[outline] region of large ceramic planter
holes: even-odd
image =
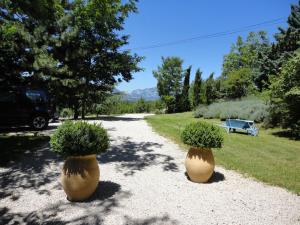
[[[190,149],[186,157],[185,164],[186,170],[189,177],[191,181],[201,183],[207,182],[213,173],[215,165],[214,158],[211,149],[203,148],[190,148]]]
[[[95,191],[97,187],[99,180],[100,173],[97,158],[96,160],[96,155],[88,155],[86,156],[68,157],[65,162],[63,167],[61,179],[62,185],[65,192],[67,194],[68,200],[73,201],[82,201],[90,197]]]

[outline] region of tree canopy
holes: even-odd
[[[13,1],[6,0],[1,2],[0,9],[0,20],[2,24],[0,31],[0,62],[3,75],[0,81],[2,85],[14,85],[19,83],[28,84],[28,80],[45,84],[50,88],[60,104],[67,105],[73,108],[77,117],[80,106],[84,117],[87,102],[93,102],[102,97],[105,92],[109,92],[117,82],[132,80],[132,73],[141,70],[137,65],[143,58],[120,48],[128,44],[128,36],[121,33],[125,20],[129,14],[136,11],[135,0],[124,3],[120,0],[84,0],[66,1],[52,0],[48,1],[36,0],[30,2],[21,0]]]

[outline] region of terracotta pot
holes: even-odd
[[[207,148],[190,148],[185,161],[185,165],[187,173],[191,181],[201,183],[207,182],[213,173],[215,165],[214,158],[211,149]]]
[[[82,201],[90,197],[95,191],[97,187],[99,180],[100,173],[97,159],[95,154],[92,155],[68,157],[65,162],[63,168],[62,172],[61,181],[63,188],[66,194],[67,194],[68,200],[73,201]]]

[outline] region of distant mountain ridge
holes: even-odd
[[[138,89],[131,91],[133,92],[127,93],[123,96],[123,100],[128,101],[137,101],[141,98],[142,98],[147,101],[158,100],[160,98],[158,94],[157,88],[155,86],[154,88]]]

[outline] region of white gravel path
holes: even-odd
[[[49,147],[47,144],[33,155],[29,155],[20,163],[7,168],[0,168],[0,224],[108,224],[112,225],[125,224],[144,225],[157,224],[184,224],[188,225],[213,224],[274,224],[279,225],[300,224],[300,197],[289,192],[284,189],[267,185],[242,176],[235,172],[216,167],[216,172],[210,183],[204,184],[193,183],[187,180],[183,163],[186,154],[177,145],[153,132],[140,114],[131,114],[113,118],[103,118],[102,123],[108,130],[112,140],[112,145],[109,151],[99,157],[101,175],[100,176],[101,181],[96,193],[88,202],[80,203],[71,203],[67,201],[64,193],[58,181],[59,169],[62,165],[62,161],[49,151]]]

